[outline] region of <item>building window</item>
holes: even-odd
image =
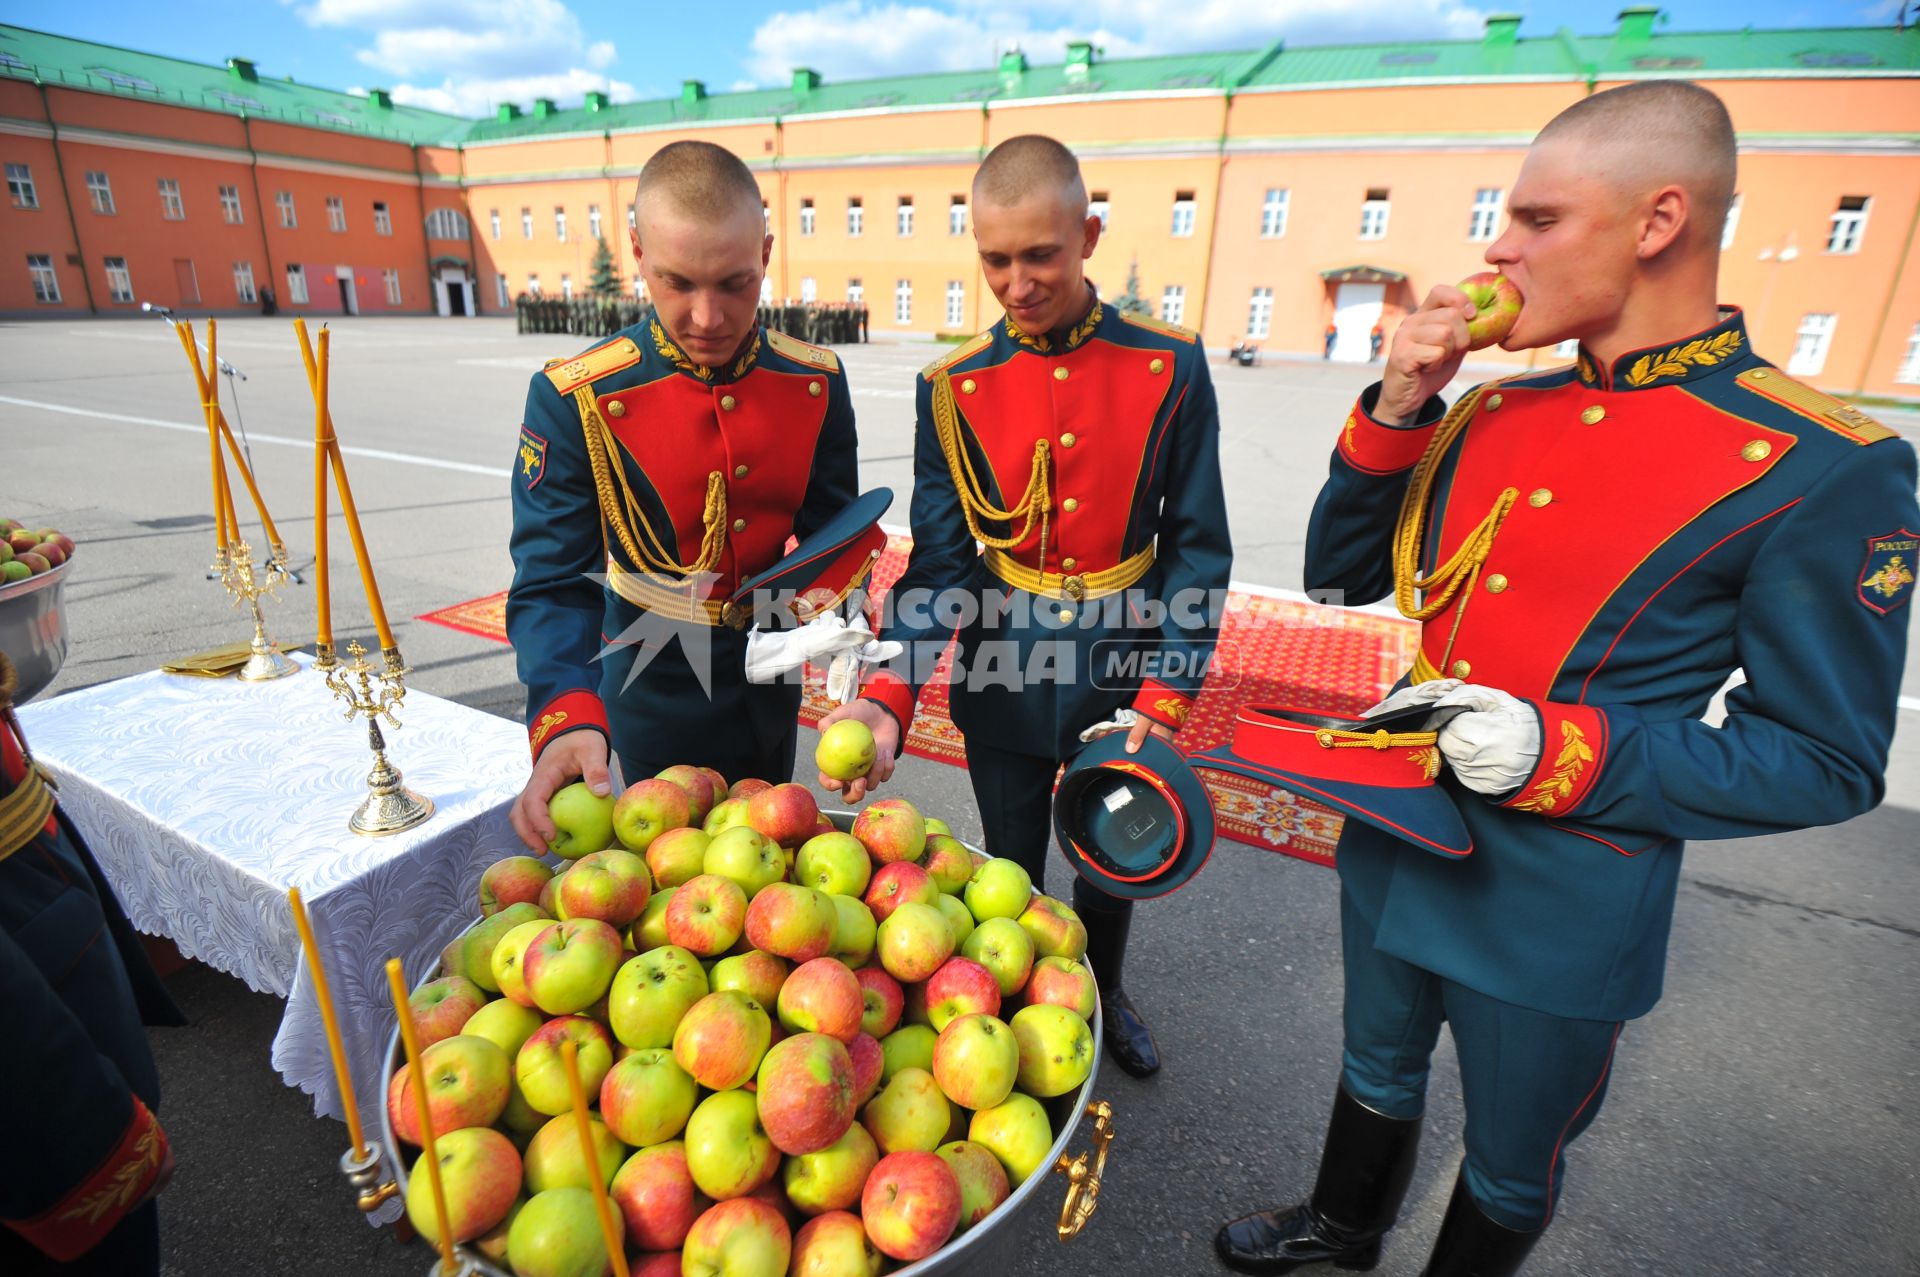
[[[1248,339],[1269,337],[1273,307],[1273,290],[1269,287],[1256,287],[1252,291],[1246,334]]]
[[[911,197],[900,197],[897,207],[896,220],[897,236],[902,237],[909,237],[913,234],[914,205]]]
[[[243,223],[244,217],[238,187],[234,185],[222,185],[217,188],[222,217],[225,223],[236,225]]]
[[[946,324],[950,327],[957,327],[964,322],[965,287],[963,281],[948,281],[946,291]]]
[[[1262,238],[1282,238],[1286,231],[1290,199],[1290,190],[1283,188],[1273,188],[1266,191],[1262,207],[1260,234]]]
[[[1161,315],[1162,321],[1173,324],[1182,324],[1184,319],[1184,287],[1179,285],[1169,285],[1164,288]]]
[[[817,282],[815,277],[808,276],[800,279],[800,299],[803,304],[814,304],[817,299]]]
[[[649,301],[646,283],[644,277],[636,276],[633,281],[634,295],[636,300],[644,304]]]
[[[537,274],[530,273],[527,278],[526,294],[536,299],[542,296],[541,284]]]
[[[233,277],[237,301],[249,304],[257,301],[256,286],[251,262],[235,262],[233,268]]]
[[[308,303],[309,297],[306,277],[303,264],[291,264],[286,267],[287,290],[290,303],[303,305]]]
[[[590,237],[597,240],[603,236],[603,229],[601,211],[598,205],[589,205],[589,225]]]
[[[809,199],[802,199],[799,212],[799,234],[804,237],[809,237],[815,235],[816,213],[813,201]]]
[[[895,299],[895,323],[904,325],[912,322],[912,282],[907,279],[901,279],[896,282]]]
[[[1730,249],[1736,233],[1742,202],[1742,194],[1736,193],[1732,198],[1725,218],[1720,246],[1722,251]]]
[[[1362,209],[1359,238],[1363,240],[1382,240],[1386,235],[1390,208],[1388,188],[1373,188],[1368,190]]]
[[[388,205],[382,201],[374,201],[373,206],[373,217],[376,234],[383,236],[392,236],[392,224]]]
[[[335,233],[344,233],[347,229],[347,224],[343,198],[338,196],[326,196],[325,201],[329,230]]]
[[[34,209],[39,207],[35,185],[29,165],[8,163],[5,167],[9,196],[13,206],[25,209]]]
[[[1797,331],[1795,343],[1787,370],[1791,376],[1817,376],[1822,372],[1828,354],[1837,317],[1832,313],[1809,313],[1804,315]]]
[[[282,228],[291,229],[297,228],[297,219],[293,193],[284,190],[277,193],[276,202],[280,224]]]
[[[1469,240],[1475,242],[1488,242],[1494,239],[1496,234],[1502,194],[1501,188],[1480,188],[1476,191],[1470,214]]]
[[[508,278],[504,273],[496,273],[496,296],[498,306],[504,310],[512,306]]]
[[[184,220],[184,207],[177,179],[158,179],[158,189],[162,204],[163,218],[167,220]]]
[[[491,241],[497,242],[501,239],[502,231],[501,215],[498,209],[491,209],[489,213],[489,224]]]
[[[949,236],[960,236],[966,234],[968,206],[966,196],[953,196],[950,201],[949,216]]]
[[[1916,324],[1910,335],[1904,358],[1895,375],[1895,381],[1904,384],[1920,384],[1920,324]]]
[[[433,210],[426,219],[426,234],[429,239],[463,241],[469,237],[469,225],[465,216],[460,210],[448,207]]]
[[[131,303],[134,298],[127,262],[124,257],[107,257],[105,261],[105,268],[109,289],[110,301],[121,303]]]
[[[1172,236],[1178,238],[1193,236],[1196,217],[1196,206],[1193,191],[1181,191],[1176,193],[1172,213]]]
[[[767,202],[763,198],[762,203],[763,225],[763,234],[772,234],[771,214],[770,208]]]
[[[84,175],[92,210],[95,214],[114,215],[116,210],[108,174],[104,172],[89,171]]]
[[[853,278],[848,280],[847,293],[847,302],[851,305],[864,305],[864,289],[862,280],[858,278]]]
[[[627,226],[630,231],[637,229],[637,215],[633,206],[629,204],[626,210],[626,218]]]
[[[1107,229],[1109,221],[1109,210],[1110,206],[1108,193],[1103,191],[1095,191],[1090,194],[1088,213],[1089,217],[1098,217],[1103,232]]]
[[[1826,251],[1832,254],[1851,254],[1858,251],[1864,230],[1870,198],[1865,196],[1848,196],[1842,198],[1836,211],[1832,216]]]
[[[28,255],[27,260],[35,301],[43,303],[60,303],[61,297],[51,255]]]
[[[863,207],[860,197],[851,197],[848,202],[847,211],[847,233],[849,237],[858,237],[862,235],[863,229]]]
[[[564,244],[567,240],[567,229],[566,212],[564,208],[556,206],[554,210],[554,222],[557,241]]]
[[[397,307],[402,304],[402,296],[400,275],[397,269],[385,268],[383,272],[387,305]]]
[[[573,285],[569,274],[563,273],[560,278],[561,282],[561,292],[563,300],[571,300],[573,296]]]
[[[771,305],[773,299],[772,292],[772,282],[771,277],[763,274],[761,282],[759,299],[760,305],[765,306]]]

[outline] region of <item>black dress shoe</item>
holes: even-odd
[[[1123,990],[1116,988],[1103,997],[1101,1003],[1105,1046],[1112,1059],[1126,1072],[1141,1079],[1159,1072],[1161,1063],[1151,1031],[1133,1006]]]

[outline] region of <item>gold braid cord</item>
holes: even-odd
[[[1470,592],[1488,556],[1497,533],[1518,497],[1518,488],[1508,487],[1501,492],[1487,516],[1465,537],[1453,555],[1426,577],[1419,574],[1419,560],[1433,485],[1444,457],[1471,421],[1485,387],[1474,390],[1457,403],[1441,423],[1413,472],[1397,521],[1393,549],[1396,606],[1405,617],[1424,622],[1440,614],[1463,586]],[[1416,604],[1416,591],[1423,593],[1423,599]]]
[[[950,471],[969,531],[977,541],[992,549],[1009,550],[1023,542],[1039,521],[1041,551],[1044,556],[1048,540],[1051,507],[1049,442],[1043,438],[1036,440],[1028,482],[1019,502],[1005,511],[989,502],[966,447],[949,375],[943,372],[935,380],[932,395],[933,418],[939,442]],[[1018,533],[1009,537],[990,537],[981,526],[982,519],[1011,523],[1015,518],[1024,520]]]
[[[718,470],[709,473],[702,519],[703,533],[699,557],[689,563],[678,563],[668,552],[642,510],[621,463],[618,444],[598,410],[591,385],[576,392],[590,467],[603,519],[603,538],[608,525],[636,570],[668,589],[683,585],[686,578],[715,570],[723,554],[726,523],[726,493],[723,476]],[[643,538],[637,541],[633,531],[637,526]]]

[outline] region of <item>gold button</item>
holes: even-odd
[[[747,521],[743,518],[737,518],[734,522],[732,526],[735,533],[743,532],[747,526]]]
[[[1749,375],[1755,380],[1767,379],[1768,373],[1763,369],[1754,371]]]
[[[1077,510],[1079,502],[1074,498],[1068,498],[1063,501],[1062,506],[1063,511],[1068,512],[1073,512]]]
[[[1495,594],[1503,592],[1508,588],[1509,582],[1507,576],[1497,573],[1489,575],[1485,581],[1485,586],[1488,591]]]
[[[1553,493],[1549,489],[1541,488],[1533,491],[1529,497],[1529,504],[1535,508],[1541,508],[1550,504],[1553,499]]]
[[[720,403],[721,408],[726,411],[732,411],[737,405],[736,399],[730,395],[726,395],[721,398]]]
[[[1071,571],[1077,567],[1077,559],[1072,557],[1068,557],[1062,560],[1062,568],[1067,571]]]
[[[976,384],[973,379],[969,378],[962,381],[960,388],[963,394],[971,394],[975,392],[976,388]]]
[[[612,400],[607,406],[607,415],[615,418],[619,418],[624,416],[627,411],[623,402],[618,400]]]
[[[809,392],[811,396],[817,397],[822,394],[822,384],[816,380],[809,383]]]
[[[1053,375],[1055,379],[1063,381],[1068,379],[1069,375],[1069,370],[1064,366],[1057,366],[1054,370]]]
[[[1605,418],[1606,412],[1604,408],[1594,404],[1582,410],[1580,418],[1584,424],[1593,425],[1598,423]]]
[[[1164,359],[1156,358],[1149,363],[1150,373],[1157,375],[1163,372],[1165,367]]]
[[[1075,445],[1077,438],[1075,434],[1071,432],[1065,432],[1061,438],[1061,443],[1063,447],[1071,448]]]
[[[733,473],[735,478],[743,478],[747,476],[749,472],[749,468],[746,464],[741,464],[736,466]]]
[[[1503,402],[1503,396],[1497,393],[1490,395],[1486,402],[1486,408],[1490,411],[1494,411],[1499,409]]]
[[[1073,609],[1064,607],[1058,610],[1058,616],[1061,622],[1065,623],[1073,620],[1075,616]]]
[[[1456,660],[1453,664],[1450,672],[1453,677],[1461,679],[1467,678],[1471,673],[1471,664],[1465,660]]]
[[[1769,442],[1762,440],[1754,440],[1744,445],[1741,451],[1742,458],[1749,462],[1758,462],[1763,460],[1771,454],[1772,449]]]

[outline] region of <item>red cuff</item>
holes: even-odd
[[[1542,753],[1531,776],[1502,806],[1555,818],[1569,818],[1588,795],[1605,763],[1609,724],[1602,710],[1583,705],[1529,700],[1541,719]]]
[[[108,1157],[84,1180],[47,1210],[30,1219],[5,1221],[5,1225],[55,1261],[66,1263],[79,1259],[110,1233],[128,1213],[148,1196],[167,1162],[168,1142],[164,1132],[150,1111],[135,1096],[131,1121]]]
[[[597,695],[584,689],[562,693],[536,714],[531,716],[528,724],[530,745],[533,756],[536,762],[544,747],[557,737],[581,728],[594,728],[610,738],[610,730],[605,707]]]
[[[882,670],[872,674],[862,688],[861,698],[872,700],[886,708],[897,719],[902,735],[902,748],[913,718],[915,699],[914,690],[902,677],[890,671]]]
[[[1393,427],[1378,423],[1368,414],[1361,401],[1356,401],[1342,429],[1336,451],[1350,466],[1365,473],[1380,475],[1396,473],[1414,465],[1424,453],[1438,421],[1419,426]]]
[[[1135,711],[1153,721],[1176,731],[1183,726],[1189,715],[1194,698],[1156,680],[1149,679],[1144,681],[1131,706]]]

